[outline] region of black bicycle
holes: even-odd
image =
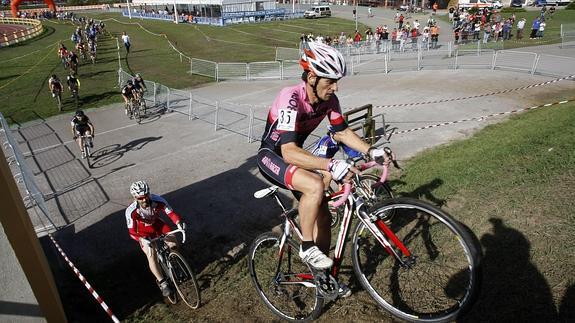
[[[146,106],[145,100],[141,94],[137,93],[138,94],[134,94],[134,98],[132,100],[131,107],[132,115],[137,122],[137,123],[141,123],[142,120],[146,114],[147,107]]]
[[[157,254],[159,264],[165,276],[169,278],[170,287],[178,292],[169,296],[168,299],[172,304],[176,304],[178,300],[178,294],[189,308],[196,309],[201,305],[201,300],[199,286],[195,277],[189,265],[182,255],[177,251],[170,248],[165,241],[166,236],[177,233],[182,233],[182,245],[185,241],[185,230],[177,229],[153,239],[148,240],[150,244]]]
[[[93,136],[84,134],[79,137],[80,142],[81,140],[82,152],[82,159],[84,159],[85,160],[88,167],[89,168],[91,168],[90,158],[92,153],[91,150],[93,146]]]

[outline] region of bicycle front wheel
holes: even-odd
[[[91,149],[89,144],[89,140],[88,138],[84,138],[83,141],[85,160],[88,168],[91,168],[90,159],[91,153]]]
[[[355,273],[361,284],[378,304],[395,316],[405,320],[417,322],[444,322],[454,320],[468,310],[475,300],[480,288],[480,250],[474,238],[457,222],[445,212],[434,206],[419,200],[408,198],[395,198],[378,203],[369,209],[369,213],[377,216],[376,224],[381,233],[390,242],[391,247],[385,247],[361,221],[353,232],[353,248],[352,259]],[[386,225],[377,214],[393,211],[395,215],[390,225]],[[393,250],[399,255],[399,259],[393,255]]]
[[[178,293],[184,302],[192,309],[196,309],[200,306],[201,300],[199,287],[196,279],[187,263],[181,254],[176,251],[172,251],[168,256],[168,260],[171,266],[170,271],[170,276],[175,286]]]
[[[133,114],[134,118],[137,122],[139,124],[141,122],[141,118],[140,107],[139,103],[134,102],[132,110],[133,110]]]
[[[282,250],[280,250],[280,235],[271,232],[260,235],[253,243],[248,256],[248,264],[251,277],[258,294],[262,299],[264,303],[274,314],[283,319],[291,322],[312,320],[321,314],[324,298],[320,298],[316,287],[311,269],[302,261],[297,253],[299,248],[295,242],[290,239],[286,242]]]

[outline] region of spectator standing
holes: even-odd
[[[397,35],[398,33],[397,28],[394,28],[392,32],[391,33],[392,50],[396,50],[397,48],[398,43],[397,40]]]
[[[532,28],[530,36],[530,39],[535,39],[540,26],[540,22],[539,18],[535,18],[532,24]]]
[[[481,26],[480,22],[476,22],[474,25],[473,40],[478,41],[479,39],[480,32],[481,30]]]
[[[432,6],[433,12],[433,14],[436,14],[438,8],[438,4],[437,1],[435,1]]]
[[[339,38],[339,43],[340,45],[344,45],[346,41],[347,38],[344,32],[341,32]]]
[[[427,26],[423,28],[422,37],[421,39],[422,43],[422,48],[428,48],[429,34],[429,26],[428,28]]]
[[[523,18],[517,22],[517,32],[516,36],[517,40],[521,40],[523,37],[523,32],[526,22],[526,18]]]
[[[491,32],[491,24],[489,23],[487,23],[482,26],[484,26],[484,30],[483,43],[486,44],[489,40]]]
[[[122,40],[127,51],[127,53],[129,53],[131,44],[130,39],[130,38],[125,31],[122,34]]]
[[[439,27],[435,24],[430,28],[431,40],[431,46],[433,49],[437,48],[439,32]]]
[[[404,18],[403,14],[400,14],[399,18],[398,19],[398,29],[400,29],[401,30],[403,26]]]
[[[541,19],[541,20],[538,31],[537,32],[537,38],[542,38],[544,35],[544,31],[546,26],[545,19]]]
[[[509,40],[511,37],[511,22],[509,19],[505,21],[502,28],[503,36],[503,40]]]
[[[359,43],[361,42],[362,38],[361,33],[358,33],[360,32],[356,30],[355,33],[353,40],[356,47],[359,47]]]
[[[415,19],[415,21],[413,23],[413,27],[419,31],[420,25],[421,25],[418,20],[419,19]]]
[[[414,27],[413,27],[411,31],[411,32],[412,50],[415,51],[417,50],[418,30]]]

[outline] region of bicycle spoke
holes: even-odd
[[[171,276],[178,293],[184,301],[190,308],[194,309],[198,308],[201,302],[199,287],[197,282],[189,266],[183,257],[178,252],[172,251],[169,256],[169,261],[171,265]]]
[[[297,247],[292,241],[286,243],[284,252],[280,257],[279,246],[279,237],[270,233],[259,236],[251,247],[249,258],[249,266],[253,281],[260,296],[264,302],[275,314],[284,319],[291,321],[314,318],[319,314],[324,301],[317,297],[317,289],[313,281],[313,275],[310,270],[300,259],[295,251]]]
[[[381,210],[394,209],[395,215],[389,227],[397,238],[413,256],[412,261],[404,266],[393,256],[388,253],[369,230],[360,224],[354,234],[354,267],[362,284],[378,303],[395,315],[407,320],[420,320],[444,318],[453,318],[459,314],[463,306],[467,307],[477,290],[477,274],[474,267],[475,249],[466,247],[470,241],[452,219],[446,222],[446,214],[422,202],[404,198],[395,200],[412,202],[416,204],[396,203],[392,200],[382,203],[392,205]],[[390,241],[395,251],[402,254],[397,245]]]

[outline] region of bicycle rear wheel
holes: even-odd
[[[467,311],[472,305],[480,290],[480,250],[470,233],[443,211],[425,202],[409,198],[396,198],[378,203],[369,210],[370,214],[394,211],[395,215],[390,225],[386,226],[380,218],[375,223],[382,233],[388,228],[399,241],[395,244],[390,234],[383,234],[405,263],[403,264],[384,247],[370,230],[360,221],[353,234],[353,246],[352,259],[355,273],[361,284],[376,301],[381,306],[392,314],[404,320],[422,322],[439,322],[452,321]],[[399,248],[402,244],[412,255],[407,258]]]
[[[270,232],[261,235],[252,243],[248,257],[248,264],[251,277],[258,294],[262,299],[264,303],[274,314],[283,319],[291,322],[313,320],[321,313],[324,300],[319,295],[313,279],[312,270],[302,261],[297,253],[299,246],[289,238],[281,251],[279,248],[280,244],[280,235]]]
[[[201,300],[199,287],[196,279],[185,259],[177,251],[173,251],[168,255],[168,260],[171,266],[170,272],[170,276],[175,286],[178,293],[184,302],[192,309],[196,309],[200,306]]]

